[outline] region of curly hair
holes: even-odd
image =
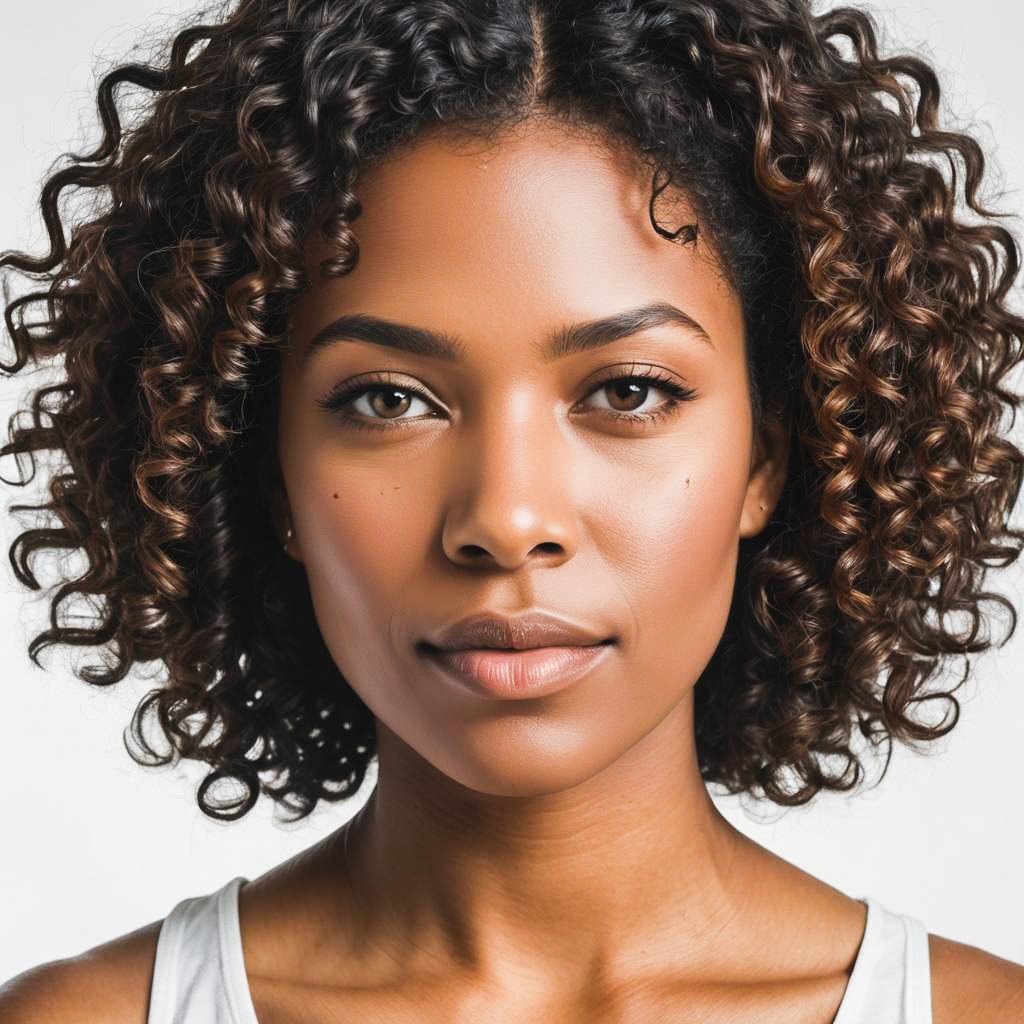
[[[75,673],[97,687],[118,683],[137,663],[160,660],[167,677],[138,703],[129,727],[147,767],[189,758],[209,766],[196,794],[203,813],[227,821],[246,815],[262,791],[299,818],[358,791],[376,751],[375,718],[342,676],[318,631],[304,568],[281,551],[267,508],[274,473],[279,369],[289,303],[311,284],[303,263],[303,240],[318,229],[333,247],[320,272],[342,277],[358,262],[356,175],[434,127],[491,139],[528,117],[553,117],[621,144],[651,171],[651,223],[662,236],[687,243],[705,232],[742,304],[754,423],[784,406],[792,438],[787,483],[768,528],[741,543],[732,605],[721,641],[695,687],[695,724],[700,773],[707,782],[796,806],[824,789],[851,790],[865,775],[854,729],[873,745],[934,740],[955,727],[969,654],[987,650],[982,601],[1012,606],[981,587],[986,567],[1016,561],[1024,534],[1007,524],[1021,484],[1022,453],[1000,430],[1020,400],[1003,382],[1020,358],[1024,324],[1005,304],[1020,265],[1016,239],[977,198],[986,162],[974,137],[938,127],[940,88],[934,68],[917,55],[880,56],[873,15],[849,5],[814,14],[807,0],[243,0],[181,26],[160,61],[118,64],[97,83],[102,142],[46,177],[39,200],[51,251],[39,257],[6,250],[0,263],[45,284],[4,306],[16,357],[7,372],[60,356],[62,374],[13,416],[4,453],[31,457],[51,449],[67,459],[43,504],[10,507],[57,517],[19,534],[8,553],[20,583],[39,590],[29,559],[40,549],[82,550],[87,568],[53,589],[49,628],[30,640],[29,657],[55,643],[103,648],[103,661]],[[657,222],[654,200],[670,184],[686,191],[699,222],[669,231]],[[91,626],[60,623],[59,607],[77,595],[101,600]],[[944,658],[965,656],[964,676],[949,692],[926,687]],[[73,187],[101,199],[74,225],[58,202]],[[141,88],[144,102],[127,127],[116,94],[122,84]],[[928,725],[914,707],[939,698],[953,714]],[[171,749],[158,752],[145,734],[153,717]],[[965,204],[982,219],[957,218],[959,156]],[[44,303],[46,318],[28,324],[26,312]]]

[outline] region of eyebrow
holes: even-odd
[[[303,364],[317,352],[344,341],[363,341],[448,362],[458,362],[466,357],[466,348],[460,339],[447,333],[393,321],[364,313],[342,315],[325,326],[311,340],[302,357]],[[607,345],[641,331],[667,324],[682,326],[714,349],[711,338],[702,326],[687,313],[668,303],[659,301],[604,317],[559,328],[549,334],[540,344],[540,353],[545,362]]]

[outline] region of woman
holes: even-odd
[[[99,86],[105,141],[44,187],[50,254],[6,253],[3,265],[50,275],[49,289],[8,305],[16,371],[50,353],[64,356],[67,374],[51,423],[15,428],[6,455],[60,449],[74,470],[51,491],[60,528],[23,532],[11,552],[22,582],[37,588],[28,556],[49,547],[84,549],[90,568],[68,589],[106,597],[105,617],[93,630],[55,625],[31,644],[109,645],[115,661],[85,678],[112,684],[138,660],[163,659],[168,679],[142,701],[131,724],[145,764],[192,757],[211,766],[197,799],[208,816],[237,820],[265,793],[299,817],[357,792],[373,757],[380,773],[370,801],[342,829],[266,874],[179,903],[163,921],[11,980],[0,995],[2,1020],[198,1022],[614,1021],[1002,1022],[1024,1016],[1024,967],[945,938],[870,898],[853,899],[752,843],[716,812],[707,782],[791,806],[862,780],[853,729],[872,743],[937,739],[956,724],[917,718],[925,684],[949,657],[989,646],[943,621],[951,609],[982,616],[984,570],[1017,559],[1022,535],[1007,524],[1020,487],[1022,454],[998,429],[1024,325],[1003,303],[1019,267],[1016,239],[990,219],[969,227],[954,215],[957,189],[926,156],[961,156],[972,210],[985,161],[972,138],[939,128],[937,78],[920,58],[879,56],[871,17],[852,7],[815,15],[802,0],[565,3],[242,0],[220,20],[178,33],[167,65],[115,68]],[[110,206],[65,237],[57,198],[72,183],[104,190]],[[125,81],[154,92],[148,114],[124,130],[113,93]],[[24,311],[47,300],[55,315],[31,331]],[[160,755],[144,733],[152,719],[173,750]]]

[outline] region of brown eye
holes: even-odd
[[[390,429],[389,424],[401,425],[410,420],[427,418],[431,416],[410,417],[405,415],[413,403],[418,402],[429,411],[431,404],[418,389],[390,383],[386,381],[374,383],[363,380],[344,384],[316,403],[321,407],[340,414],[342,419],[353,426]]]
[[[682,403],[693,399],[697,396],[697,392],[657,372],[647,371],[615,376],[609,376],[599,383],[589,397],[603,399],[606,405],[599,404],[590,407],[607,417],[634,424],[651,424],[662,421],[676,413]],[[653,404],[648,404],[649,399],[653,399]]]
[[[650,384],[639,384],[630,378],[621,378],[603,385],[609,396],[609,401],[611,408],[617,411],[628,412],[634,411],[641,406],[651,388]]]
[[[384,418],[388,418],[401,416],[408,408],[413,396],[401,388],[390,387],[376,387],[367,391],[369,404],[373,412],[380,415]]]

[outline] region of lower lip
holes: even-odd
[[[523,650],[475,649],[452,651],[427,648],[427,656],[477,694],[500,699],[516,699],[540,697],[559,691],[574,682],[595,665],[614,644],[608,642],[594,645],[534,648]]]

